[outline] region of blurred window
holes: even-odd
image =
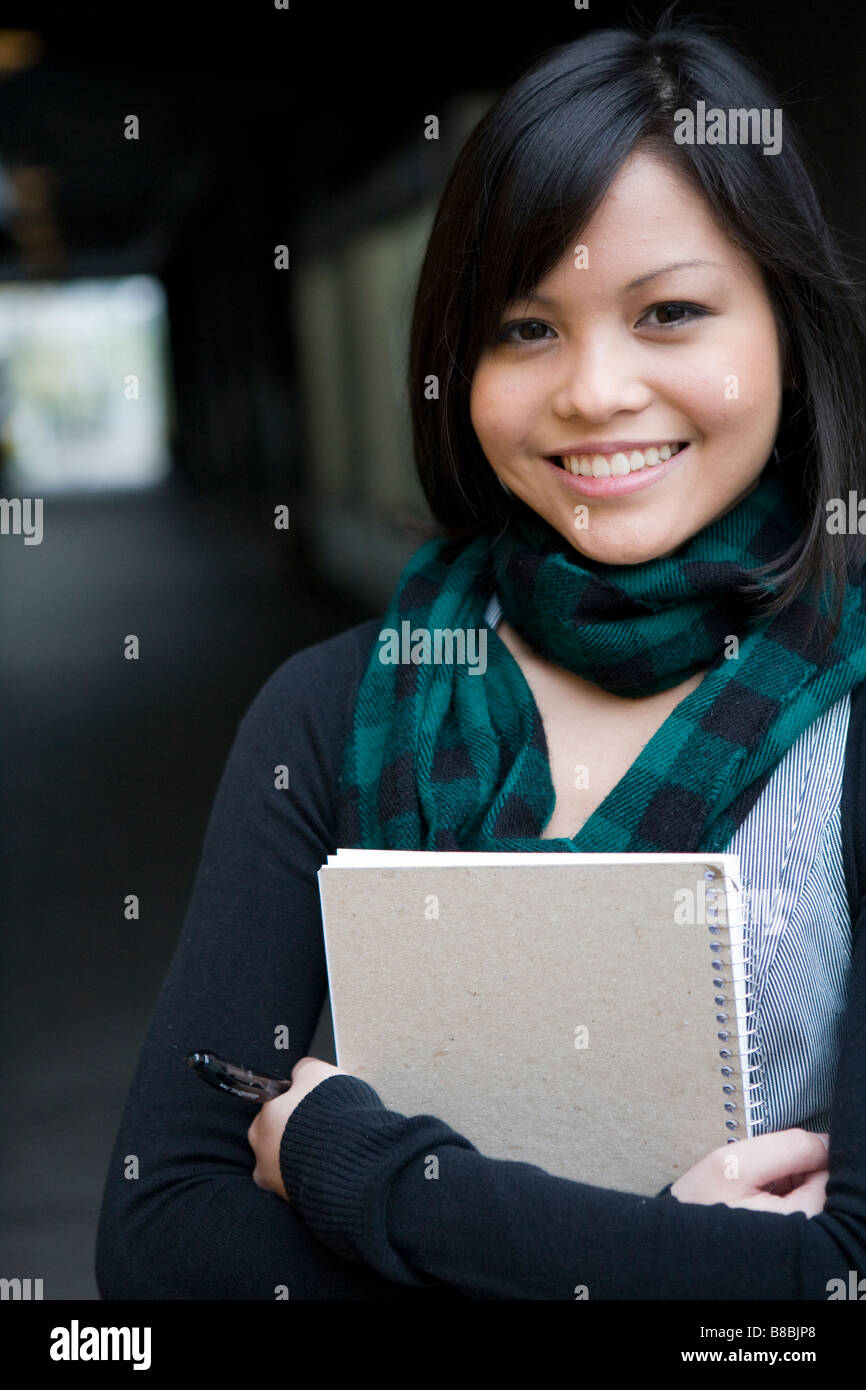
[[[150,274],[119,278],[0,284],[0,491],[6,495],[150,486],[162,482],[170,471],[169,433],[171,412],[167,303],[162,283]]]

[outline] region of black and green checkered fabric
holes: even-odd
[[[414,555],[400,577],[359,689],[342,771],[341,821],[346,846],[393,849],[612,852],[722,852],[784,754],[818,716],[866,677],[866,601],[862,572],[846,591],[841,627],[822,660],[817,660],[829,605],[802,596],[771,621],[737,590],[753,567],[778,558],[801,529],[780,475],[767,467],[751,494],[668,556],[638,564],[609,566],[584,557],[539,516],[524,507],[501,537],[430,541]],[[507,621],[545,658],[612,692],[634,698],[673,687],[701,668],[710,667],[699,686],[679,703],[574,838],[540,838],[555,804],[543,723],[519,664],[482,616],[494,588]],[[476,671],[469,660],[384,661],[390,650],[382,633],[405,634],[404,658],[425,634],[463,633]],[[813,610],[820,620],[809,634]]]

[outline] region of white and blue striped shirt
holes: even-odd
[[[827,1132],[840,1047],[851,952],[851,928],[841,844],[841,799],[851,694],[846,694],[803,732],[779,762],[756,802],[725,848],[740,859],[747,950],[754,962],[753,999],[760,1048],[763,1107],[755,1134],[797,1127]],[[502,613],[495,594],[491,597],[483,618],[495,629]]]

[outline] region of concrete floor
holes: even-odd
[[[44,500],[43,544],[25,547],[22,536],[0,535],[1,744],[0,853],[4,862],[0,954],[0,1038],[3,1153],[0,1181],[0,1277],[43,1278],[45,1299],[97,1299],[92,1253],[105,1172],[138,1050],[185,914],[211,803],[239,719],[268,675],[292,653],[372,615],[314,592],[292,559],[292,533],[275,533],[266,502],[191,496],[169,488],[143,493]],[[141,921],[125,921],[121,903],[130,890],[141,895]],[[133,632],[140,638],[140,661],[123,659],[123,638]]]

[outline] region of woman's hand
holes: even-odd
[[[257,1186],[275,1193],[288,1202],[288,1198],[280,1171],[279,1160],[280,1143],[287,1121],[302,1099],[321,1082],[335,1075],[346,1074],[342,1069],[310,1056],[305,1056],[296,1063],[290,1074],[292,1084],[290,1090],[262,1104],[248,1131],[248,1140],[255,1154],[256,1162],[252,1177]]]
[[[802,1212],[811,1217],[823,1210],[828,1173],[827,1159],[829,1135],[793,1128],[719,1147],[698,1162],[671,1186],[671,1194],[682,1202],[705,1204],[724,1203],[730,1206],[786,1214]]]

